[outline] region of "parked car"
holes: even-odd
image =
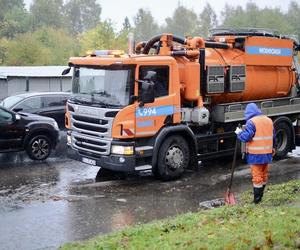
[[[37,115],[26,113],[20,113],[18,114],[12,111],[10,111],[0,106],[0,153],[9,152],[20,151],[25,150],[30,158],[34,160],[45,160],[51,153],[52,149],[54,149],[59,141],[59,129],[57,124],[54,119]]]
[[[66,102],[69,97],[70,93],[64,92],[47,92],[31,93],[29,92],[27,93],[10,96],[4,99],[0,104],[2,106],[6,108],[15,112],[20,112],[20,111],[28,113],[36,114],[49,117],[55,119],[58,124],[60,129],[63,129],[65,126],[65,108]]]

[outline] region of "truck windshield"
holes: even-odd
[[[73,78],[72,90],[73,94],[70,100],[72,101],[84,103],[89,104],[96,106],[116,106],[114,107],[121,106],[120,107],[128,105],[131,93],[133,89],[134,83],[134,66],[127,66],[119,65],[117,66],[112,66],[100,68],[80,67],[76,67],[74,71]]]

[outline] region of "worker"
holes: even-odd
[[[246,106],[244,115],[246,120],[246,124],[243,128],[237,127],[235,131],[239,140],[246,143],[246,158],[248,163],[251,167],[252,178],[254,194],[254,203],[257,204],[261,201],[263,196],[264,190],[268,180],[268,173],[269,165],[272,161],[272,158],[275,153],[274,146],[274,131],[273,124],[272,120],[262,113],[255,103],[251,103]]]

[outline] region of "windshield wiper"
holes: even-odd
[[[107,108],[108,105],[105,103],[94,99],[93,98],[91,103],[92,105],[97,104],[95,105],[99,106]]]
[[[76,104],[83,104],[93,106],[103,107],[107,107],[107,104],[103,102],[96,100],[93,98],[90,99],[92,100],[87,100],[87,98],[73,97],[71,97],[70,100],[71,101],[75,103]]]
[[[108,97],[111,97],[111,94],[109,94],[105,91],[95,91],[90,93],[93,95],[93,94],[100,95]]]

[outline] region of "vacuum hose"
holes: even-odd
[[[159,41],[160,41],[160,39],[162,35],[161,33],[160,35],[158,35],[152,38],[148,41],[144,47],[143,52],[143,54],[148,54],[150,50],[153,46],[153,45]],[[183,44],[187,43],[186,42],[186,39],[178,36],[173,36],[173,41],[176,42]]]
[[[154,45],[155,43],[159,42],[162,35],[163,34],[161,34],[153,37],[145,44],[143,50],[143,54],[148,54],[150,50]],[[228,49],[229,47],[230,46],[226,43],[222,43],[210,41],[205,41],[205,47],[209,48],[224,49]],[[173,37],[173,41],[184,45],[187,43],[187,39],[185,38],[174,35]]]

